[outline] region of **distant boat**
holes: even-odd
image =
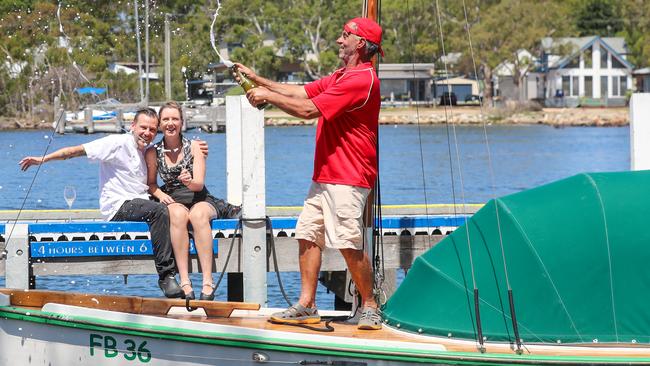
[[[95,127],[106,132],[114,132],[114,122],[118,115],[117,109],[123,104],[114,98],[108,98],[88,107],[92,109],[92,120],[96,123]],[[83,106],[79,111],[73,112],[66,112],[65,115],[66,131],[70,132],[75,131],[84,131],[83,123],[85,123],[85,109]],[[135,116],[136,110],[122,110],[122,116],[123,120],[127,125],[132,121]],[[102,126],[102,122],[110,123],[106,126]],[[54,121],[52,125],[56,128],[57,121]],[[134,107],[128,107],[131,109]]]
[[[117,117],[117,112],[113,111],[92,110],[93,121],[99,121],[108,120]],[[76,112],[66,112],[66,121],[84,121],[85,117],[85,113],[83,110]]]

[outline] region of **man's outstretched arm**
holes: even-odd
[[[293,116],[304,119],[310,119],[320,117],[321,113],[314,104],[311,99],[293,98],[269,90],[263,87],[257,87],[248,91],[246,95],[251,105],[256,107],[260,104],[267,103],[271,103],[285,112]]]
[[[271,91],[287,97],[305,99],[309,98],[303,86],[276,82],[265,78],[257,74],[252,70],[241,64],[235,62],[235,67],[242,73],[257,85],[265,88]],[[240,80],[236,73],[232,74],[239,83]]]
[[[46,162],[53,160],[64,160],[69,159],[75,157],[82,156],[86,155],[85,149],[81,144],[76,146],[64,147],[52,153],[48,154],[43,157],[27,156],[20,160],[19,164],[22,171],[26,171],[30,166],[35,165],[39,165]]]

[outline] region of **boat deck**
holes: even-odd
[[[269,314],[278,309],[261,309],[258,304],[230,302],[206,301],[191,301],[190,305],[198,307],[197,311],[189,312],[185,309],[185,300],[87,294],[78,294],[52,291],[0,289],[0,294],[9,295],[9,304],[6,296],[3,304],[31,311],[36,310],[50,311],[46,305],[55,304],[54,308],[60,304],[62,308],[73,306],[72,314],[76,316],[82,306],[92,312],[103,311],[106,316],[140,316],[148,316],[148,322],[157,323],[151,317],[177,321],[181,321],[185,327],[193,328],[192,322],[198,323],[195,328],[224,327],[224,331],[236,329],[245,332],[259,334],[273,334],[280,339],[307,339],[311,337],[333,337],[331,343],[336,343],[343,339],[363,345],[370,345],[383,342],[397,343],[418,349],[428,349],[434,352],[455,353],[465,355],[504,355],[501,357],[518,357],[511,343],[485,342],[485,353],[479,353],[477,341],[419,335],[405,332],[388,326],[376,331],[358,330],[355,325],[332,322],[333,332],[322,332],[295,326],[272,323],[268,321]],[[524,344],[522,357],[605,357],[632,360],[637,359],[641,362],[650,362],[650,346],[646,344],[621,343],[617,344],[591,343],[587,344]],[[311,326],[325,329],[325,321]],[[328,312],[323,313],[325,320]]]

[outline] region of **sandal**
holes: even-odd
[[[204,283],[202,287],[203,287],[202,290],[206,287],[209,287],[211,290],[209,294],[207,294],[202,291],[201,291],[200,298],[200,300],[205,300],[210,301],[214,300],[215,295],[214,293],[215,285],[212,283]]]
[[[181,289],[182,289],[187,286],[192,290],[191,292],[187,293],[183,290],[183,298],[191,300],[195,300],[195,295],[193,290],[191,281],[187,281],[189,282],[184,282],[180,284]]]
[[[362,310],[357,327],[358,329],[363,330],[378,330],[382,328],[382,319],[378,309],[370,307],[364,307]]]
[[[269,320],[274,323],[303,324],[310,324],[319,323],[321,319],[316,308],[308,308],[304,306],[299,303],[296,303],[287,309],[283,311],[272,314]]]

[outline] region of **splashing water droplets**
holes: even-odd
[[[65,40],[68,44],[72,43],[67,35],[64,30],[60,15],[61,9],[61,2],[59,2],[56,13],[57,19],[59,23],[59,30]],[[74,68],[78,71],[80,75],[86,82],[91,83],[89,79],[85,75],[77,65],[75,61],[71,59],[72,49],[68,47],[68,57],[72,64]],[[80,21],[80,14],[76,13],[75,21]],[[70,7],[69,3],[66,8]],[[78,49],[82,50],[81,48]]]
[[[216,20],[219,14],[219,10],[221,9],[221,1],[217,0],[217,5],[218,5],[213,18],[210,28],[210,39],[211,45],[221,61],[228,67],[232,67],[233,63],[230,61],[223,58],[217,49],[214,31],[214,26],[216,22]]]

